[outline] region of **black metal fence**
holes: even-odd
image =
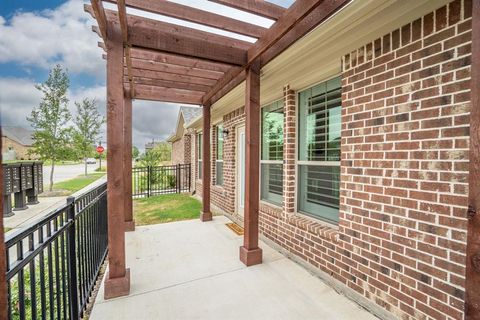
[[[69,197],[66,204],[49,214],[41,220],[20,231],[6,235],[8,306],[9,319],[78,319],[82,316],[91,294],[108,250],[107,219],[107,187],[105,183],[77,198]]]
[[[176,193],[189,192],[191,188],[191,164],[177,164],[179,165],[163,166],[135,167],[132,172],[133,186],[132,194],[134,198],[149,197],[155,195]]]

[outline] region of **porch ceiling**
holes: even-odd
[[[95,18],[99,26],[92,29],[105,41],[99,45],[105,49],[114,25],[120,26],[124,48],[124,88],[134,98],[139,99],[205,105],[210,105],[222,97],[245,79],[245,70],[254,64],[262,66],[270,61],[328,17],[345,5],[350,0],[297,0],[288,9],[266,1],[242,0],[210,0],[212,2],[270,20],[272,24],[270,28],[232,18],[212,12],[168,1],[140,0],[91,0],[91,5],[86,5],[85,10]],[[175,23],[161,21],[162,17],[175,18]],[[194,23],[196,27],[185,27],[183,23]]]

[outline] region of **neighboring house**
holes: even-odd
[[[31,148],[33,144],[33,131],[23,127],[7,126],[2,126],[2,153],[4,160],[33,160],[38,158],[34,155],[30,155],[28,152]]]
[[[193,107],[181,106],[179,112],[175,132],[166,140],[172,144],[172,164],[189,164],[192,162],[191,145],[191,133],[187,131],[185,127],[193,120],[202,114],[202,109],[198,107]]]
[[[313,270],[317,270],[326,281],[378,314],[389,312],[384,318],[419,319],[461,319],[464,313],[465,273],[468,198],[471,40],[471,1],[427,1],[413,7],[414,2],[355,1],[298,41],[261,70],[261,147],[259,227],[264,239],[284,249],[292,258]],[[243,222],[245,174],[245,85],[240,85],[212,105],[211,150],[211,200],[215,209],[239,222]],[[191,155],[197,195],[202,196],[201,152],[202,119],[200,115],[186,127],[191,130]],[[171,142],[176,143],[189,132],[181,124]],[[178,160],[183,156],[179,142]]]

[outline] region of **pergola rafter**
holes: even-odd
[[[130,114],[121,111],[131,107],[131,101],[127,94],[136,99],[203,105],[203,202],[200,217],[202,221],[213,220],[210,208],[210,140],[211,108],[215,102],[246,79],[245,105],[246,115],[246,194],[244,243],[240,250],[240,260],[248,266],[262,262],[262,251],[258,246],[259,144],[259,113],[261,68],[283,51],[346,4],[350,0],[297,0],[288,10],[266,1],[256,0],[211,0],[217,3],[273,20],[273,24],[269,29],[202,10],[166,1],[140,0],[104,0],[117,5],[117,11],[111,9],[105,10],[101,0],[91,0],[93,6],[86,6],[85,10],[94,16],[98,23],[98,28],[92,28],[105,40],[101,46],[105,49],[108,69],[107,90],[109,94],[107,125],[110,129],[118,125],[117,121],[123,121],[123,125],[131,126]],[[125,294],[128,285],[124,253],[118,243],[110,252],[109,258],[115,266],[119,266],[106,282],[106,296],[111,297]],[[141,16],[141,11],[167,16],[205,26],[199,29],[182,26]],[[114,133],[113,128],[108,138],[116,140],[111,144],[117,145],[121,138],[126,147],[129,138]],[[109,161],[119,161],[115,150],[109,150]],[[124,92],[123,108],[119,107],[119,89]],[[252,37],[256,42],[244,41],[234,34]],[[123,59],[119,59],[119,42],[123,42]],[[131,180],[128,174],[124,174],[123,189]],[[118,213],[109,208],[109,216],[117,217]],[[124,113],[125,118],[119,119],[114,112]],[[118,230],[111,230],[112,234],[118,239]],[[109,182],[109,188],[116,188],[115,184]],[[124,135],[132,133],[125,127]],[[230,32],[221,34],[213,29]],[[134,16],[129,8],[137,10]],[[109,171],[110,176],[118,173]],[[124,165],[125,170],[132,169]]]

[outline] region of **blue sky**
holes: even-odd
[[[46,80],[49,70],[57,63],[68,69],[71,84],[69,95],[71,112],[75,112],[74,102],[79,101],[86,97],[97,99],[100,112],[105,113],[105,62],[102,58],[103,51],[96,45],[101,39],[90,29],[96,22],[83,9],[83,4],[91,2],[86,0],[0,0],[0,113],[2,126],[30,126],[26,119],[31,112],[32,108],[38,105],[41,99],[39,92],[34,88],[35,84]],[[140,101],[133,101],[133,142],[142,150],[145,143],[153,139],[158,140],[166,139],[174,130],[179,106],[174,104]],[[258,24],[271,23],[256,17],[203,0],[172,0],[180,3],[197,7]],[[280,5],[287,6],[294,0],[270,0]]]

